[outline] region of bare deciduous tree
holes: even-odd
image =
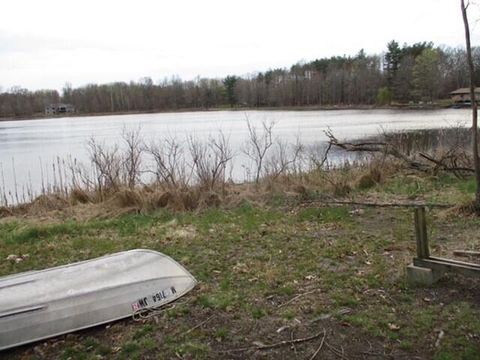
[[[473,158],[476,181],[476,190],[474,206],[477,211],[480,211],[480,160],[478,150],[478,111],[475,93],[475,70],[472,55],[469,24],[467,14],[467,8],[469,4],[468,2],[466,7],[464,1],[465,0],[461,0],[461,8],[465,31],[466,47],[467,61],[469,69],[470,81],[470,95],[472,106],[472,142]]]

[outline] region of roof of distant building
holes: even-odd
[[[451,92],[450,91],[450,95],[456,95],[465,94],[469,94],[470,92],[470,88],[460,88],[455,90]],[[475,89],[475,93],[480,93],[480,87],[476,87]]]

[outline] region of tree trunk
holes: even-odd
[[[469,68],[470,82],[470,94],[472,106],[472,143],[473,157],[476,180],[476,189],[474,206],[476,210],[480,210],[480,160],[478,152],[478,122],[477,103],[475,95],[475,71],[472,56],[469,25],[467,15],[467,8],[465,7],[464,0],[461,0],[461,8],[465,30],[466,47],[467,55],[467,60]]]

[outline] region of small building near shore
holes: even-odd
[[[53,115],[69,113],[74,113],[75,111],[75,107],[70,104],[66,104],[61,103],[57,104],[50,104],[45,107],[45,114],[48,115]]]
[[[451,98],[454,102],[455,103],[459,104],[466,103],[471,103],[470,90],[470,88],[460,88],[456,90],[451,92],[450,93]],[[478,103],[480,100],[480,87],[476,87],[475,90],[475,99]]]

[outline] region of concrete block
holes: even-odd
[[[443,273],[433,270],[429,268],[415,266],[414,264],[409,264],[406,269],[407,271],[407,280],[410,285],[419,285],[428,286],[433,284],[440,279]]]

